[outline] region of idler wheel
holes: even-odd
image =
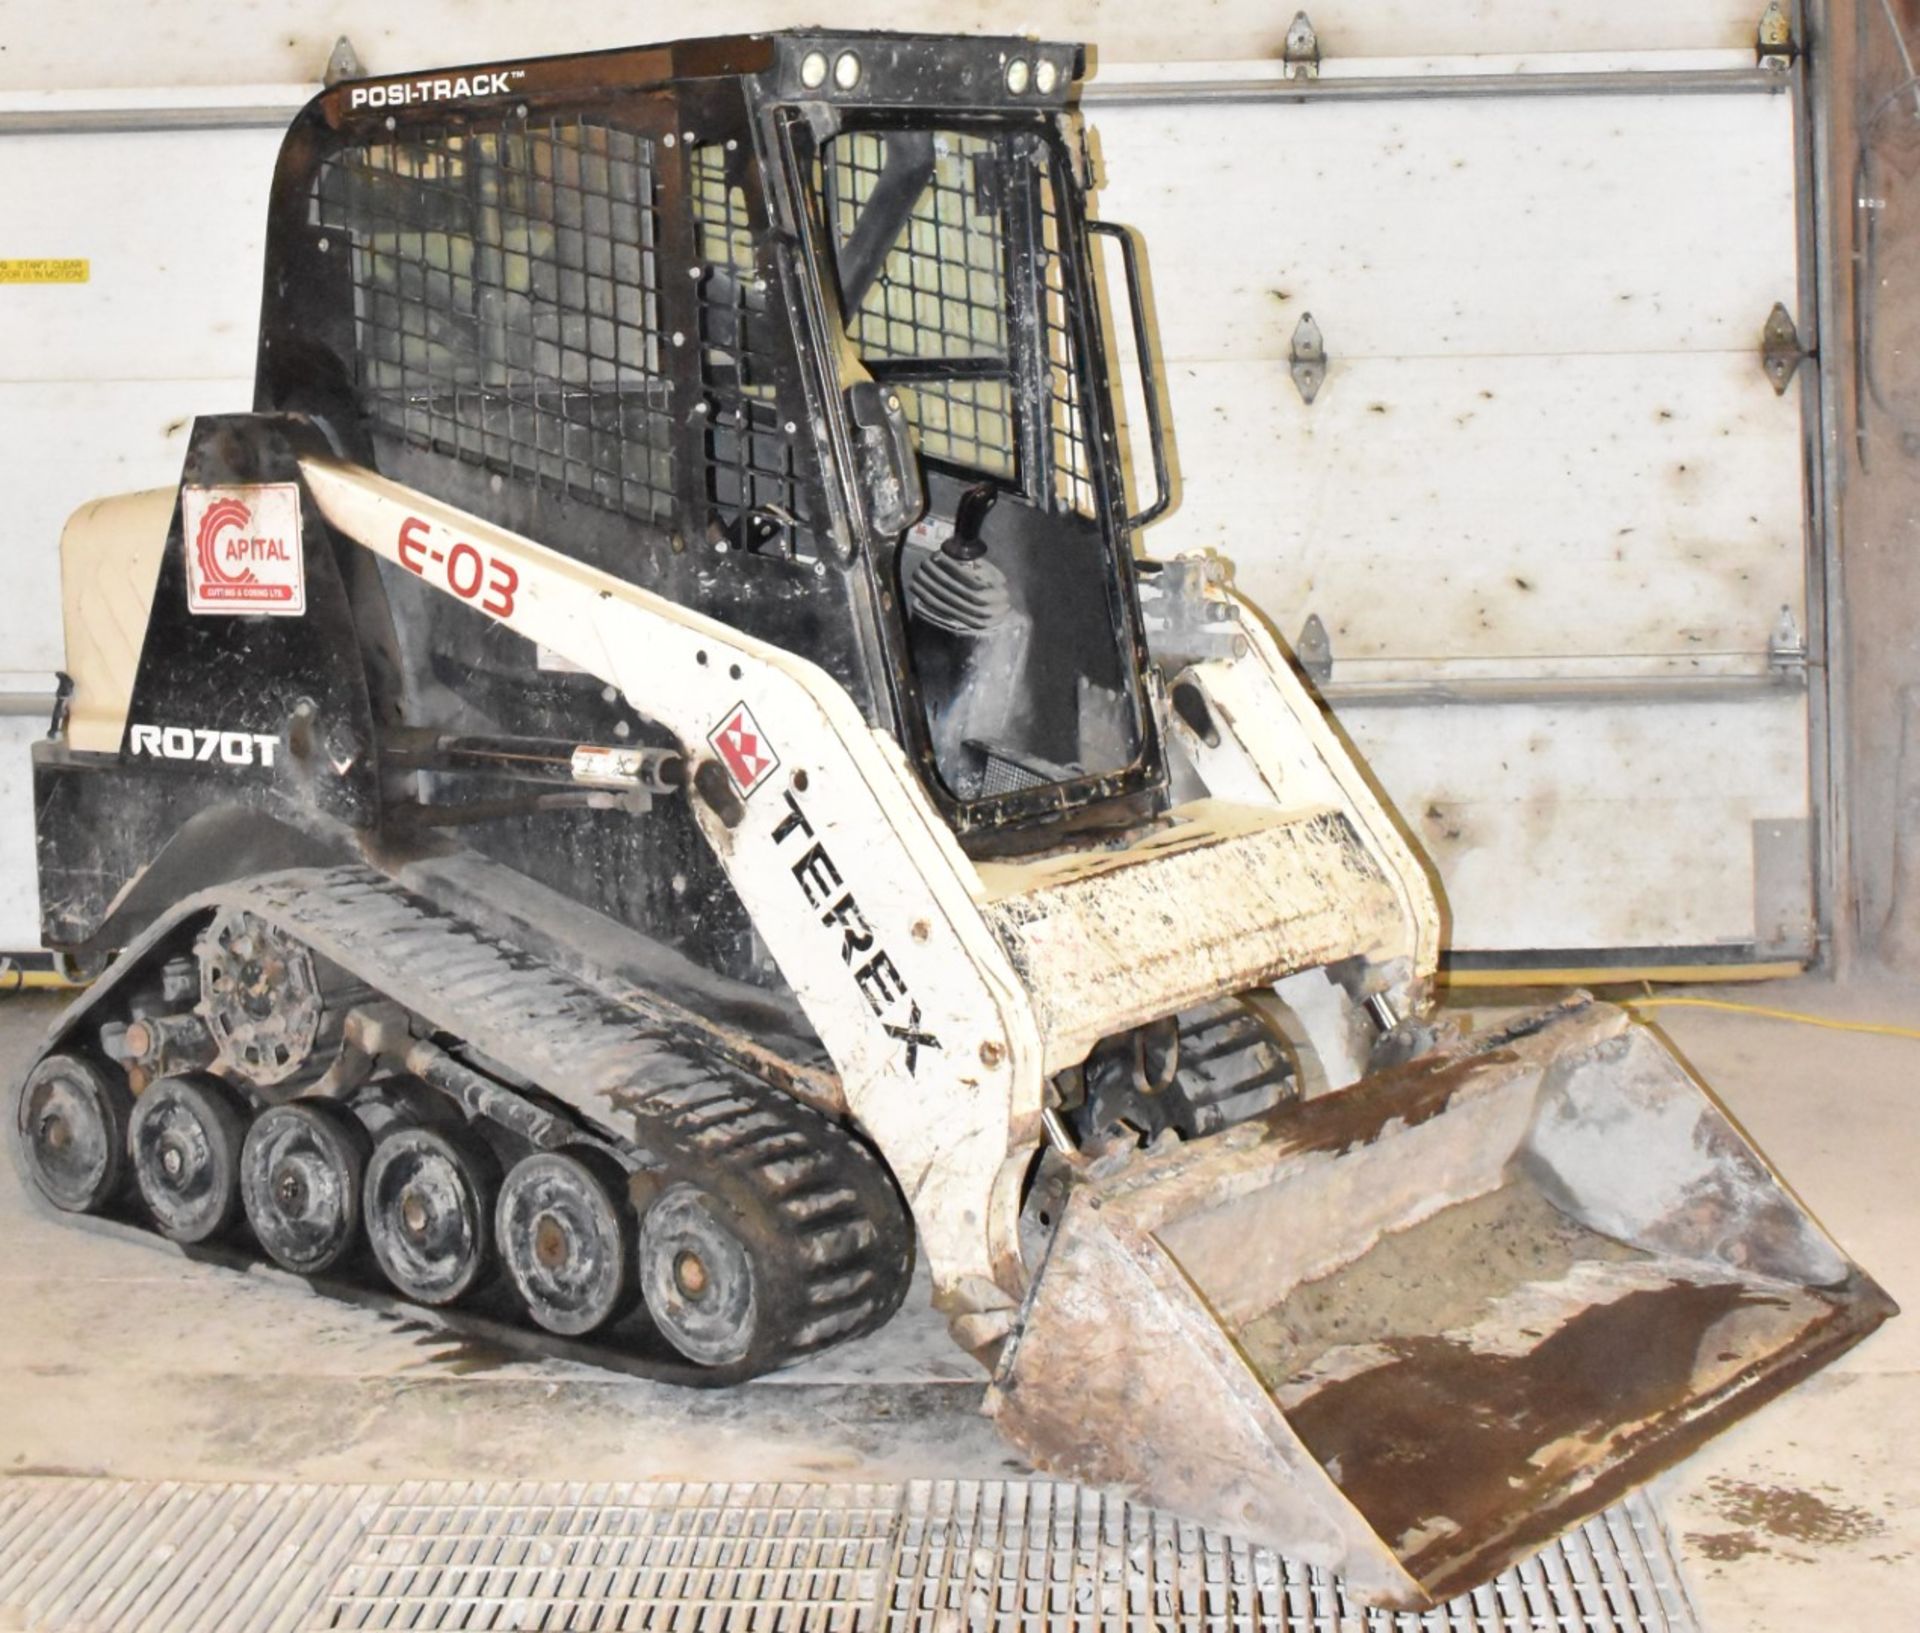
[[[526,1156],[510,1171],[501,1190],[495,1221],[500,1255],[533,1320],[546,1330],[569,1337],[592,1333],[630,1310],[638,1294],[635,1260],[638,1226],[616,1166],[593,1153],[545,1151]]]
[[[133,1099],[125,1080],[78,1054],[54,1054],[42,1060],[24,1080],[16,1100],[15,1137],[26,1171],[41,1194],[59,1210],[77,1213],[98,1212],[117,1195],[125,1176]]]
[[[404,1296],[427,1305],[447,1305],[460,1299],[485,1281],[494,1264],[493,1216],[499,1181],[498,1163],[484,1144],[461,1131],[404,1126],[390,1131],[376,1145],[365,1176],[363,1211],[370,1246],[385,1277]]]
[[[361,1227],[361,1195],[372,1142],[353,1114],[333,1104],[296,1100],[264,1111],[250,1126],[242,1152],[242,1193],[247,1219],[262,1248],[281,1266],[301,1276],[320,1275],[338,1265],[356,1247]]]
[[[187,1245],[204,1242],[226,1231],[240,1210],[240,1171],[246,1119],[226,1088],[213,1079],[195,1076],[160,1078],[139,1096],[131,1117],[129,1142],[137,1186],[161,1234]]]

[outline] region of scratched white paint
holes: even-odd
[[[1381,962],[1409,955],[1411,939],[1394,881],[1379,871],[1359,824],[1328,822],[1329,807],[1297,806],[1275,812],[1263,790],[1254,806],[1201,800],[1178,808],[1170,824],[1126,851],[1073,856],[1070,867],[981,862],[978,869],[992,896],[985,916],[1025,979],[1052,1071],[1078,1064],[1101,1039],[1171,1013],[1357,955]]]
[[[1219,741],[1209,745],[1177,718],[1170,731],[1176,751],[1191,763],[1213,797],[1291,809],[1320,805],[1348,812],[1369,853],[1397,897],[1402,941],[1379,955],[1407,962],[1407,980],[1424,984],[1435,972],[1440,944],[1439,911],[1428,876],[1366,774],[1324,718],[1276,642],[1245,603],[1222,590],[1219,597],[1232,605],[1247,643],[1244,654],[1193,664],[1187,675],[1205,696]]]

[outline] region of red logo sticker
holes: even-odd
[[[186,486],[182,491],[182,524],[185,537],[189,608],[192,614],[299,616],[305,612],[304,560],[301,536],[299,489],[294,483],[214,487]]]
[[[709,741],[718,754],[743,797],[756,791],[780,764],[778,758],[745,705],[737,705],[709,735]]]

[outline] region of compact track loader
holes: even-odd
[[[1131,239],[1089,215],[1072,45],[801,31],[338,84],[293,122],[272,185],[254,412],[198,419],[177,488],[90,504],[63,538],[70,685],[34,764],[45,941],[95,981],[60,1020],[17,1095],[15,1151],[42,1197],[208,1253],[260,1255],[325,1289],[515,1325],[547,1348],[690,1383],[726,1384],[874,1331],[901,1305],[918,1252],[957,1339],[990,1368],[989,1410],[1032,1461],[1278,1545],[1382,1604],[1418,1607],[1475,1585],[1860,1339],[1893,1310],[1649,1031],[1583,997],[1469,1037],[1432,1020],[1439,915],[1423,868],[1220,561],[1135,559],[1135,534],[1166,503],[1158,421],[1144,427],[1158,497],[1128,512],[1107,336],[1130,337],[1155,398]],[[1132,313],[1103,322],[1101,266]]]

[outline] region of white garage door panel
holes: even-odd
[[[1773,393],[1754,358],[1708,354],[1647,359],[1602,356],[1391,360],[1337,364],[1310,408],[1280,362],[1172,364],[1167,382],[1182,483],[1179,506],[1149,536],[1154,554],[1214,547],[1237,562],[1239,585],[1291,636],[1311,610],[1327,625],[1341,679],[1750,671],[1764,665],[1767,641],[1783,605],[1804,625],[1799,415]]]
[[[1562,706],[1476,706],[1444,710],[1344,707],[1339,719],[1391,797],[1403,821],[1442,875],[1451,912],[1450,945],[1457,950],[1687,948],[1755,940],[1753,824],[1806,817],[1806,737],[1802,698],[1785,691],[1717,702]]]
[[[1791,99],[1781,94],[1684,98],[1597,96],[1089,109],[1101,148],[1100,213],[1145,233],[1164,354],[1175,360],[1287,356],[1300,313],[1311,310],[1334,357],[1753,350],[1772,303],[1791,299],[1795,244]]]
[[[0,716],[0,951],[32,951],[41,945],[39,929],[30,744],[47,733],[51,703],[46,716]]]
[[[60,384],[0,382],[0,445],[8,449],[11,469],[32,475],[9,493],[6,551],[11,573],[5,589],[5,670],[52,672],[63,665],[58,539],[67,517],[83,503],[104,495],[177,483],[194,414],[245,410],[250,404],[253,380],[248,376],[221,380],[104,382]]]
[[[252,373],[261,290],[265,209],[279,137],[277,132],[244,130],[72,136],[6,137],[0,148],[0,214],[8,255],[89,258],[92,276],[86,285],[0,286],[0,380],[152,380]]]
[[[373,70],[384,73],[563,51],[579,51],[703,34],[796,26],[792,0],[713,0],[697,9],[577,0],[562,11],[515,0],[416,0],[402,8],[383,0],[309,0],[298,8],[262,8],[256,0],[213,0],[164,12],[164,26],[137,26],[124,0],[69,0],[58,9],[58,26],[12,29],[0,61],[0,86],[28,88],[296,81],[316,76],[336,35],[350,35]],[[1322,0],[1311,8],[1326,50],[1353,57],[1481,54],[1737,47],[1752,43],[1759,7],[1749,0],[1619,0],[1607,6],[1542,5],[1539,0],[1475,0],[1439,6],[1427,0]],[[1108,61],[1278,56],[1295,7],[1262,0],[1220,0],[1204,7],[1174,8],[1127,0],[1032,0],[955,4],[950,0],[841,0],[827,11],[836,27],[1010,32],[1091,41]]]
[[[1776,300],[1794,306],[1798,284],[1793,105],[1787,94],[1418,97],[1411,79],[1406,100],[1098,105],[1103,215],[1141,228],[1147,241],[1179,479],[1179,504],[1147,539],[1154,555],[1214,547],[1234,561],[1239,584],[1289,638],[1315,613],[1329,636],[1337,714],[1440,875],[1457,952],[1503,954],[1772,946],[1781,912],[1756,927],[1755,827],[1809,816],[1806,693],[1768,680],[1768,647],[1784,607],[1806,629],[1804,450],[1799,393],[1776,397],[1759,365],[1759,329]],[[1303,403],[1287,369],[1295,324],[1312,311],[1331,362],[1315,402]]]

